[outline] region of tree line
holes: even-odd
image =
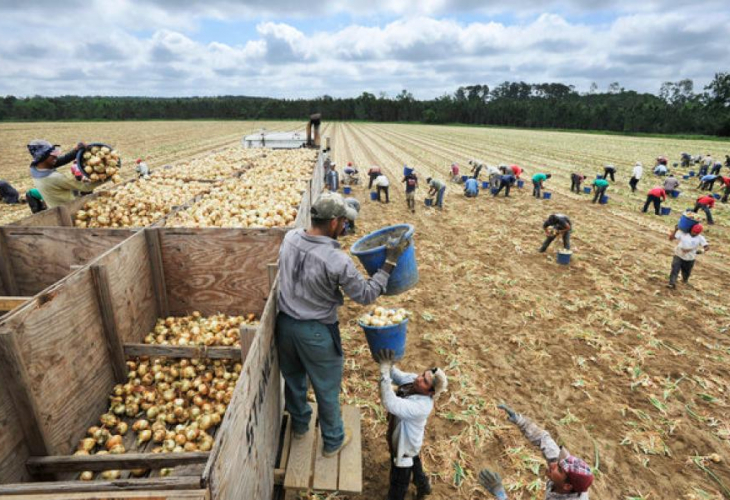
[[[594,84],[589,92],[579,94],[571,84],[547,83],[504,82],[491,89],[488,85],[474,85],[459,87],[454,93],[427,100],[417,100],[405,89],[394,97],[364,92],[355,98],[335,98],[326,95],[311,99],[283,99],[237,96],[173,98],[129,97],[86,97],[74,96],[17,98],[9,95],[0,100],[0,121],[123,120],[148,120],[225,119],[250,120],[302,119],[315,112],[321,112],[325,120],[358,120],[388,122],[454,123],[518,127],[593,130],[632,133],[730,135],[730,73],[717,73],[712,81],[700,92],[695,92],[692,80],[664,82],[658,95],[627,90],[613,82],[605,92],[599,92]]]

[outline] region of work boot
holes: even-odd
[[[429,481],[423,484],[417,485],[417,492],[416,490],[415,500],[423,500],[426,496],[430,495],[432,491],[431,486]]]
[[[344,447],[348,445],[352,438],[352,433],[349,428],[345,428],[344,434],[345,432],[344,438],[340,446],[334,450],[328,451],[323,450],[323,457],[331,457],[337,455]]]

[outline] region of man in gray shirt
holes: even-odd
[[[292,418],[293,438],[300,438],[308,431],[312,410],[306,399],[308,376],[312,384],[317,400],[324,456],[334,456],[351,440],[350,430],[344,429],[340,411],[339,398],[343,369],[343,355],[339,331],[337,310],[344,302],[343,292],[356,302],[364,305],[373,303],[386,289],[390,275],[398,259],[408,245],[408,239],[387,247],[386,262],[371,278],[362,277],[350,257],[341,250],[337,238],[343,233],[346,219],[354,220],[358,214],[336,193],[325,193],[311,207],[312,226],[309,230],[298,229],[287,233],[281,246],[279,258],[279,285],[276,333],[278,353],[285,382],[285,405]]]

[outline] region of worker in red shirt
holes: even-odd
[[[720,179],[722,183],[724,186],[724,192],[723,196],[721,200],[722,203],[727,203],[730,195],[730,177],[725,176],[721,176]]]
[[[708,224],[712,225],[714,223],[710,209],[714,208],[715,202],[715,198],[711,195],[705,195],[697,199],[693,211],[697,213],[700,209],[704,211],[707,217]]]
[[[666,201],[666,191],[661,186],[656,186],[649,191],[647,197],[646,202],[642,210],[645,214],[648,210],[649,205],[653,203],[656,215],[660,215],[661,202]]]
[[[514,176],[518,179],[519,179],[521,175],[524,171],[524,169],[523,169],[517,165],[511,165],[510,167],[513,172],[514,172]]]

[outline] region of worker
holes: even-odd
[[[358,171],[353,165],[352,162],[348,162],[343,171],[343,184],[348,185],[355,185],[359,184]]]
[[[544,221],[543,226],[546,236],[546,238],[539,250],[540,253],[544,253],[557,236],[562,236],[563,240],[563,245],[565,250],[570,250],[570,236],[572,229],[571,221],[567,215],[556,213],[557,214],[552,214]]]
[[[726,176],[721,176],[720,179],[724,187],[724,190],[722,200],[721,198],[722,203],[726,203],[728,202],[728,198],[730,195],[730,177]]]
[[[478,182],[475,177],[471,177],[465,182],[464,195],[467,197],[476,197],[479,192]]]
[[[506,405],[502,404],[497,407],[506,412],[509,420],[519,428],[527,440],[539,447],[547,463],[546,474],[547,478],[545,500],[589,500],[588,490],[594,481],[594,476],[589,465],[583,460],[570,454],[568,450],[563,447],[559,447],[547,431],[540,428],[528,418],[516,412]],[[499,473],[484,468],[479,474],[478,480],[483,487],[499,500],[508,500]]]
[[[668,171],[667,166],[663,164],[660,163],[655,166],[653,170],[653,173],[658,176],[663,176],[667,175]]]
[[[698,190],[705,190],[712,191],[714,188],[714,184],[718,177],[717,175],[708,174],[700,178],[700,182],[698,186]]]
[[[609,182],[604,178],[597,178],[592,184],[594,192],[594,196],[592,202],[594,204],[601,200],[609,186]]]
[[[712,156],[708,152],[704,158],[702,162],[697,176],[701,177],[707,175],[714,162]]]
[[[689,168],[691,159],[691,155],[690,154],[686,152],[682,152],[681,155],[681,167],[684,168]]]
[[[512,173],[512,171],[509,167],[505,167],[502,174],[499,179],[499,184],[497,189],[492,191],[493,196],[495,197],[505,188],[505,197],[509,197],[509,193],[511,188],[515,182],[515,177]]]
[[[433,411],[434,403],[447,390],[448,380],[443,370],[439,368],[430,368],[419,374],[402,372],[395,365],[395,352],[391,350],[382,350],[374,355],[379,364],[380,374],[380,389],[381,401],[387,412],[388,429],[386,434],[390,455],[390,484],[387,500],[405,500],[412,479],[416,487],[416,499],[422,499],[431,493],[430,481],[423,469],[420,454],[428,418]],[[393,391],[393,384],[398,386],[397,390]]]
[[[710,174],[717,175],[719,175],[721,171],[722,167],[722,163],[720,161],[716,161],[713,166],[710,172]]]
[[[730,170],[730,155],[726,155],[725,158],[724,166]]]
[[[355,211],[358,216],[361,208],[360,202],[355,198],[349,197],[344,199],[345,204],[349,207]],[[351,219],[348,218],[345,222],[345,227],[344,234],[354,234],[356,229],[355,225],[355,221],[357,217]]]
[[[703,210],[706,216],[709,225],[713,225],[714,223],[712,215],[711,210],[715,205],[715,199],[712,195],[708,194],[698,198],[693,209],[694,212],[698,212],[698,210]]]
[[[0,179],[0,197],[4,203],[11,204],[18,204],[20,201],[20,196],[18,192],[9,182]]]
[[[632,173],[632,177],[629,182],[632,192],[635,192],[638,184],[643,174],[643,166],[641,162],[637,161],[634,166]]]
[[[442,181],[428,177],[427,180],[427,184],[429,187],[428,197],[431,198],[435,195],[436,197],[436,202],[435,206],[441,210],[443,209],[443,201],[446,189],[446,185]]]
[[[389,180],[385,175],[381,173],[375,180],[373,184],[377,190],[377,198],[378,202],[382,202],[381,197],[381,193],[385,193],[385,203],[389,203]]]
[[[667,193],[674,191],[678,189],[680,185],[680,183],[673,173],[669,173],[668,177],[664,181],[663,185],[664,189]]]
[[[656,186],[647,192],[647,198],[644,206],[642,212],[647,213],[649,205],[653,203],[655,211],[656,216],[660,214],[661,203],[666,200],[666,191],[660,186]]]
[[[339,190],[339,174],[336,168],[336,163],[333,161],[331,170],[327,174],[325,178],[325,182],[327,189],[333,192]]]
[[[524,169],[519,166],[515,164],[509,166],[509,167],[513,173],[516,179],[520,179],[521,174],[524,172]]]
[[[450,172],[451,180],[452,182],[459,183],[460,181],[459,168],[458,164],[454,163],[453,163],[450,168]]]
[[[25,193],[25,199],[28,204],[30,209],[33,214],[46,210],[47,206],[40,192],[37,188],[32,188]]]
[[[551,174],[537,173],[532,177],[533,187],[533,195],[537,198],[541,198],[542,194],[542,190],[544,189],[544,183],[547,179],[551,178]]]
[[[368,189],[372,189],[373,184],[375,180],[381,173],[381,168],[378,166],[372,166],[368,171],[369,182]]]
[[[499,168],[492,165],[487,165],[487,174],[489,179],[489,183],[492,188],[497,188],[500,182],[500,178],[502,174]]]
[[[481,171],[484,166],[484,162],[483,162],[479,160],[470,160],[469,163],[472,167],[471,171],[474,179],[478,180]]]
[[[415,213],[415,193],[418,188],[418,179],[417,174],[412,169],[409,174],[404,176],[402,182],[405,183],[405,195],[407,203],[408,209],[413,213]]]
[[[612,182],[615,182],[615,178],[616,168],[614,165],[610,164],[606,164],[605,166],[604,164],[604,170],[603,179],[607,180],[610,175],[610,177]]]
[[[139,178],[143,178],[145,179],[149,178],[150,170],[147,164],[139,157],[136,161],[136,165],[135,170],[137,173]]]
[[[701,234],[703,230],[702,224],[696,223],[691,229],[689,234],[680,230],[676,226],[669,236],[670,241],[677,241],[677,245],[675,248],[675,254],[673,257],[668,287],[674,289],[676,286],[677,279],[681,271],[683,283],[688,283],[695,261],[697,254],[707,252],[709,248],[707,241]]]
[[[285,407],[291,416],[293,439],[301,439],[309,429],[312,410],[307,402],[308,380],[313,388],[317,401],[324,457],[334,456],[351,441],[351,431],[343,426],[339,402],[343,369],[343,357],[337,311],[343,303],[343,292],[358,304],[371,304],[385,292],[390,277],[400,256],[410,243],[403,237],[398,242],[386,245],[386,258],[383,267],[370,278],[363,278],[350,257],[341,250],[337,239],[343,232],[346,220],[355,220],[358,214],[336,193],[323,193],[311,207],[311,229],[297,229],[286,233],[279,254],[279,269],[278,312],[276,323],[276,341],[281,371],[285,381]]]
[[[56,207],[74,199],[74,191],[85,192],[90,192],[102,182],[92,183],[87,176],[80,181],[72,179],[57,171],[58,168],[73,161],[78,151],[85,148],[85,143],[78,143],[74,149],[65,154],[59,156],[60,152],[57,145],[51,145],[47,140],[33,140],[26,146],[33,158],[30,167],[30,172],[36,186],[49,209]]]
[[[581,190],[581,185],[586,176],[579,173],[571,173],[571,192],[575,192],[580,194]]]

